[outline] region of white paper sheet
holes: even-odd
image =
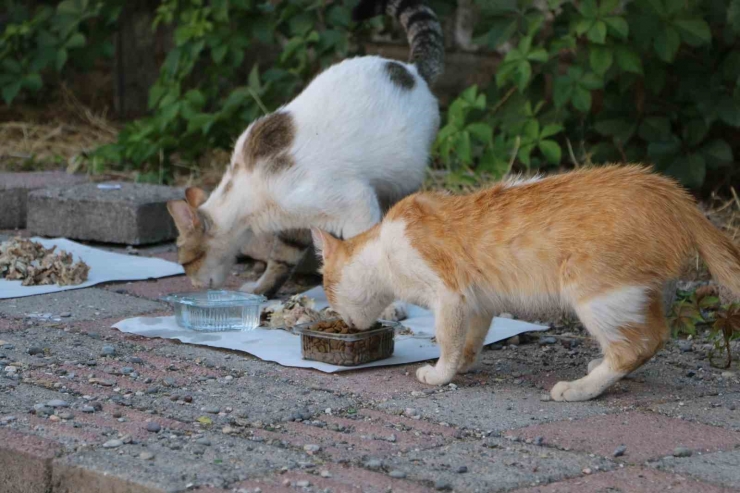
[[[326,373],[332,373],[370,367],[397,365],[439,358],[439,347],[430,339],[434,336],[434,318],[430,311],[414,305],[408,305],[408,318],[400,323],[414,331],[414,336],[396,336],[394,353],[391,358],[353,367],[344,367],[302,359],[301,352],[300,336],[281,330],[257,329],[245,332],[235,331],[206,333],[189,330],[178,326],[174,317],[136,317],[118,322],[112,327],[125,332],[147,337],[155,337],[179,340],[184,343],[223,348],[246,352],[266,361],[271,361],[290,367],[314,368]],[[549,328],[520,321],[502,318],[495,318],[484,344],[491,344],[525,332],[548,330]],[[303,293],[316,301],[315,309],[321,309],[328,305],[323,288],[320,286]]]
[[[106,282],[142,280],[159,278],[183,274],[183,268],[178,264],[161,259],[141,257],[110,252],[90,247],[62,238],[53,239],[31,238],[46,247],[57,246],[57,250],[63,250],[73,254],[76,262],[80,258],[89,265],[90,269],[87,282],[73,286],[44,285],[40,286],[22,286],[20,281],[11,281],[0,279],[0,299],[17,298],[83,288]]]

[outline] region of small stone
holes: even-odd
[[[120,370],[123,375],[129,375],[133,373],[135,371],[133,367],[122,367],[121,370]]]
[[[117,381],[113,380],[109,380],[96,378],[91,378],[87,381],[92,384],[96,384],[107,387],[111,387],[115,385]]]
[[[693,351],[693,343],[692,341],[684,340],[679,340],[678,343],[679,350],[682,352],[689,352]]]
[[[540,395],[540,401],[544,402],[548,402],[552,400],[552,398],[550,394],[544,394]]]
[[[722,372],[721,375],[724,378],[735,378],[736,374],[735,372],[729,371],[724,371],[726,372]]]
[[[688,457],[692,456],[693,453],[694,452],[686,447],[680,446],[676,448],[675,448],[673,452],[673,456],[681,458]]]
[[[223,379],[227,382],[229,382],[233,380],[233,377],[230,375],[228,375]]]
[[[47,402],[46,405],[50,407],[57,408],[64,408],[69,407],[69,405],[66,401],[58,399],[54,399]]]
[[[114,346],[109,345],[105,345],[102,349],[101,354],[103,356],[112,356],[116,354],[116,350]]]
[[[67,411],[63,411],[59,413],[58,414],[59,418],[63,419],[64,420],[70,420],[74,418],[74,414],[71,412]]]
[[[95,408],[91,406],[85,405],[86,406],[82,406],[80,410],[84,413],[93,413],[95,412]]]
[[[549,336],[547,337],[541,337],[539,341],[540,346],[541,345],[553,345],[557,343],[557,339],[554,337]]]
[[[409,417],[413,417],[417,415],[417,411],[413,408],[406,408],[403,414]]]
[[[130,357],[126,359],[129,363],[136,364],[143,364],[144,362],[141,358],[137,357]]]
[[[468,467],[463,465],[464,466],[460,466],[456,469],[456,473],[460,474],[467,473],[468,471]]]
[[[291,481],[289,479],[285,479],[282,484],[284,485],[282,486],[289,486],[291,485]]]
[[[402,471],[398,470],[392,470],[394,471],[390,471],[389,476],[396,479],[402,479],[406,478],[406,473]]]
[[[299,487],[304,488],[308,488],[311,484],[309,481],[305,480],[301,480],[296,482],[296,486]]]
[[[192,403],[193,399],[194,398],[190,395],[186,395],[183,397],[183,401],[187,403]]]
[[[10,375],[15,374],[18,370],[16,367],[12,366],[6,366],[4,370],[6,374]]]
[[[145,391],[146,394],[155,394],[160,392],[160,388],[157,386],[154,386],[147,388]]]
[[[211,414],[217,414],[220,412],[220,408],[215,406],[208,406],[201,408],[201,411]]]
[[[51,415],[50,417],[49,415],[49,420],[55,422],[61,421],[60,420],[61,418],[55,415]]]
[[[14,416],[7,416],[0,418],[0,424],[8,424],[12,422],[16,421],[17,418]]]
[[[174,378],[169,377],[163,379],[163,385],[167,387],[172,387],[176,386],[176,382]]]
[[[155,456],[153,453],[145,451],[144,451],[139,454],[139,458],[142,460],[152,460],[156,457]]]
[[[64,312],[59,315],[62,318],[68,318],[72,316],[72,313],[70,312]]]
[[[204,446],[211,446],[211,441],[206,438],[200,438],[195,440],[195,443]]]
[[[44,349],[40,347],[33,346],[29,348],[28,347],[27,353],[30,355],[35,355],[42,354],[44,353]]]
[[[222,433],[227,434],[232,434],[236,432],[236,429],[229,426],[225,426],[222,430]]]
[[[323,470],[320,472],[320,476],[324,478],[330,478],[332,477],[331,473],[327,470]]]
[[[544,441],[544,437],[540,436],[536,436],[533,442],[533,444],[539,446],[543,445]]]
[[[694,377],[696,374],[696,372],[692,370],[688,370],[685,375],[690,378]]]
[[[303,446],[304,451],[310,454],[313,454],[319,452],[321,448],[320,447],[319,445],[312,444],[308,444]]]
[[[123,441],[119,439],[114,439],[108,441],[103,444],[103,448],[117,448],[123,445]]]
[[[520,341],[521,341],[520,337],[517,335],[518,336],[514,336],[506,340],[506,344],[509,345],[513,345],[517,346],[520,345]]]
[[[584,468],[582,471],[584,474],[589,475],[593,472],[592,471],[590,468]]]
[[[148,423],[147,424],[146,429],[148,432],[157,433],[162,430],[161,429],[161,425],[158,423],[153,421]]]
[[[617,447],[613,453],[613,456],[616,457],[621,457],[625,454],[627,447],[624,445],[619,445],[621,446]]]
[[[382,466],[382,462],[379,460],[375,459],[371,459],[371,460],[366,461],[364,465],[367,469],[376,470],[380,469]]]
[[[434,485],[435,490],[440,491],[448,491],[452,490],[452,486],[450,482],[443,480],[437,480]]]

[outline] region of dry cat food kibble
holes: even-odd
[[[64,251],[55,252],[55,246],[48,249],[39,243],[23,238],[17,237],[0,244],[0,277],[9,280],[21,280],[23,286],[44,285],[56,284],[61,286],[72,285],[77,285],[87,280],[90,267],[81,260],[75,263],[72,254]]]
[[[394,327],[377,323],[364,332],[349,327],[341,320],[329,320],[316,323],[301,331],[303,358],[341,366],[355,366],[390,357],[394,350]]]

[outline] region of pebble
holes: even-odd
[[[552,398],[550,394],[544,394],[540,395],[540,401],[544,402],[548,402],[552,400]]]
[[[236,429],[232,427],[228,426],[226,426],[222,429],[222,433],[227,434],[232,434],[236,432]]]
[[[393,478],[399,479],[403,479],[406,478],[406,473],[402,471],[398,470],[392,470],[394,471],[390,471],[389,476]]]
[[[211,444],[210,440],[209,440],[206,438],[200,438],[195,441],[196,445],[197,444],[205,446],[210,446]]]
[[[187,403],[192,403],[193,399],[193,397],[189,395],[185,395],[183,398],[183,401]]]
[[[467,473],[468,471],[468,467],[463,465],[464,466],[460,466],[456,469],[456,473],[460,474]]]
[[[14,416],[7,416],[0,418],[0,424],[8,424],[14,421],[16,421],[17,418]]]
[[[417,411],[413,408],[406,408],[403,414],[409,417],[412,417],[417,415]]]
[[[693,452],[689,449],[685,447],[680,446],[676,448],[675,448],[673,452],[673,456],[676,457],[688,457],[692,456]]]
[[[311,454],[319,452],[321,448],[320,447],[319,445],[311,444],[306,444],[308,445],[304,445],[303,450],[310,454]]]
[[[233,380],[233,377],[229,375],[225,377],[224,376],[224,380],[227,382],[229,382]]]
[[[159,392],[160,390],[160,388],[156,386],[154,386],[147,388],[145,391],[146,394],[155,394]]]
[[[364,465],[366,468],[373,470],[377,470],[381,468],[382,467],[382,463],[381,461],[376,459],[372,459],[365,462]]]
[[[320,472],[320,476],[324,478],[330,478],[332,477],[331,473],[327,470],[323,470]]]
[[[34,409],[37,416],[48,415],[53,414],[53,409],[43,404],[36,404],[35,406],[34,404]]]
[[[96,384],[107,387],[111,387],[115,385],[117,381],[113,380],[109,380],[96,378],[91,378],[87,381],[92,384]]]
[[[27,353],[30,355],[34,355],[43,354],[44,352],[43,348],[33,346],[29,348],[28,347]]]
[[[55,415],[51,415],[50,417],[49,415],[49,420],[55,422],[61,421],[60,420],[61,418]]]
[[[63,411],[63,412],[58,413],[59,418],[63,419],[64,420],[70,420],[74,418],[74,414],[71,412],[67,411]]]
[[[143,364],[144,362],[141,358],[137,357],[130,357],[126,360],[130,363],[135,364]]]
[[[148,423],[147,424],[146,429],[148,432],[157,433],[162,430],[161,429],[161,425],[158,423],[153,421]]]
[[[696,372],[692,370],[688,370],[686,373],[686,377],[692,378],[693,377],[696,375]]]
[[[584,468],[582,471],[584,474],[589,475],[593,472],[592,471],[590,468]]]
[[[108,441],[103,444],[103,448],[117,448],[123,445],[123,441],[119,439],[114,439]]]
[[[211,414],[217,414],[220,412],[220,408],[215,406],[208,406],[201,408],[201,411]]]
[[[72,313],[70,312],[64,312],[59,315],[61,319],[62,318],[68,318],[72,316]]]
[[[16,373],[18,369],[16,367],[12,366],[6,366],[4,370],[7,374],[11,375]]]
[[[133,373],[135,371],[133,367],[122,367],[121,369],[121,373],[124,375],[129,375]]]
[[[515,336],[506,340],[506,344],[509,345],[516,345],[516,346],[520,345],[521,340],[519,336]]]
[[[69,405],[66,401],[58,399],[54,399],[47,402],[46,405],[50,407],[57,408],[64,408],[69,407]]]
[[[169,377],[163,379],[163,384],[167,387],[172,387],[176,386],[176,380],[173,378]]]
[[[85,405],[79,410],[84,413],[93,413],[95,412],[95,408],[91,406]]]
[[[724,378],[735,378],[736,375],[735,372],[729,371],[724,371],[726,372],[722,372],[721,375]]]
[[[452,490],[452,486],[450,482],[443,480],[437,480],[434,485],[435,490],[442,491],[448,491]]]
[[[626,451],[627,447],[624,445],[619,445],[621,446],[617,447],[613,453],[613,456],[616,457],[620,457],[624,455]]]
[[[144,451],[139,454],[139,458],[143,460],[152,460],[156,457],[155,456],[154,454],[150,452]]]
[[[296,484],[297,487],[308,488],[311,484],[309,481],[305,480],[299,480],[301,481],[297,481]]]
[[[684,340],[680,340],[678,343],[679,350],[682,352],[689,352],[693,351],[693,343],[692,341]]]
[[[539,446],[543,445],[544,441],[544,437],[540,436],[536,436],[533,442],[533,444]]]
[[[540,346],[541,345],[552,345],[557,343],[557,339],[554,337],[549,336],[547,337],[541,337],[539,341]]]

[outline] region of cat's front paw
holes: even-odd
[[[554,401],[567,402],[573,402],[586,401],[592,399],[598,395],[598,393],[591,390],[587,384],[580,380],[571,382],[563,381],[559,382],[551,389],[551,397]]]
[[[442,385],[447,383],[451,380],[445,375],[441,375],[434,366],[427,365],[417,369],[416,374],[417,379],[421,382],[430,385]]]
[[[392,321],[396,322],[404,320],[408,317],[407,312],[405,304],[403,302],[397,301],[388,306],[381,314],[380,319],[385,320]]]
[[[567,395],[570,391],[570,382],[564,381],[560,381],[552,388],[550,394],[552,399],[559,402],[568,401]]]

